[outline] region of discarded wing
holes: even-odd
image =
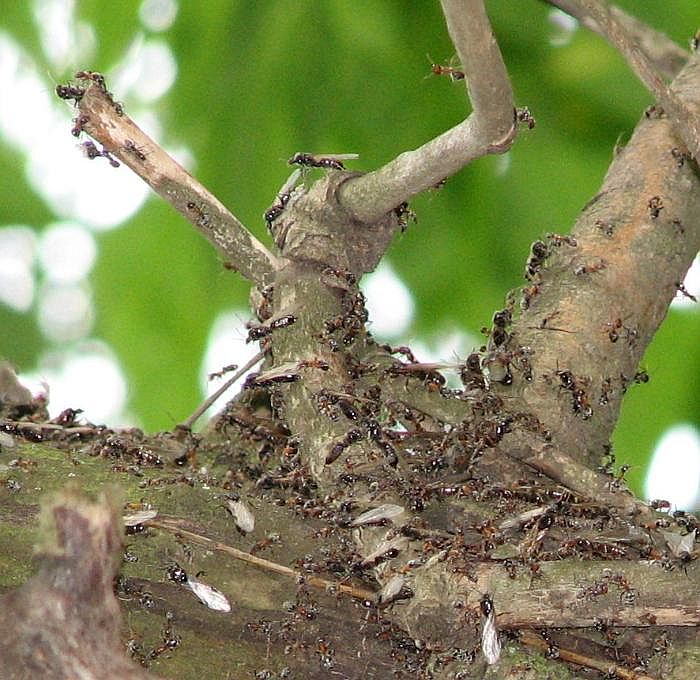
[[[499,660],[501,652],[501,646],[495,620],[495,612],[492,600],[485,596],[481,602],[482,617],[481,638],[481,644],[483,653],[487,663],[490,665],[496,664]]]
[[[123,520],[126,527],[131,527],[140,525],[147,521],[155,518],[158,514],[157,510],[150,509],[152,510],[144,510],[133,513],[132,514],[123,516]]]
[[[682,535],[672,532],[663,532],[664,539],[672,554],[675,558],[683,559],[693,554],[693,552],[696,533],[696,528],[692,532]]]
[[[371,553],[364,557],[360,564],[363,566],[371,566],[389,559],[394,559],[399,553],[403,551],[408,547],[409,541],[407,537],[403,536],[397,536],[390,540],[382,540]]]
[[[369,524],[378,524],[394,518],[406,511],[402,506],[391,504],[384,504],[380,506],[362,513],[350,523],[351,528]]]
[[[387,605],[398,599],[406,599],[412,596],[412,591],[406,584],[407,579],[402,574],[396,574],[387,582],[378,594],[377,601],[378,605]]]
[[[216,611],[231,612],[231,606],[225,595],[218,590],[195,579],[190,577],[183,585],[188,588],[196,595],[199,600],[209,608]]]
[[[238,528],[245,533],[249,533],[253,531],[255,524],[255,519],[254,515],[247,505],[242,500],[233,500],[229,499],[227,502],[227,507],[233,517]]]

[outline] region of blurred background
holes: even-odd
[[[52,415],[67,407],[84,408],[86,419],[115,426],[136,424],[150,431],[169,428],[191,413],[209,388],[207,374],[231,363],[242,364],[257,348],[245,343],[249,285],[223,268],[212,248],[186,222],[125,168],[86,159],[71,131],[74,108],[55,96],[54,88],[81,68],[105,73],[108,86],[132,118],[192,172],[265,243],[270,243],[262,216],[290,172],[285,160],[297,151],[359,153],[352,170],[371,170],[458,123],[469,112],[463,85],[431,74],[431,63],[447,64],[454,54],[437,2],[309,0],[179,2],[175,0],[29,0],[4,6],[0,34],[0,356],[10,360],[35,392],[49,390]],[[616,145],[626,140],[651,99],[612,48],[567,17],[536,0],[494,0],[487,5],[513,82],[517,104],[531,108],[538,127],[522,133],[510,154],[478,161],[448,181],[445,187],[413,201],[419,220],[397,239],[379,270],[364,280],[375,337],[412,346],[421,360],[459,360],[483,342],[479,334],[510,289],[523,285],[522,274],[530,243],[547,232],[567,233],[584,204],[596,193]],[[618,464],[630,464],[627,480],[639,495],[666,498],[683,510],[700,506],[700,308],[679,298],[643,361],[651,382],[629,390],[614,442]],[[700,21],[697,0],[675,0],[672,13],[664,4],[629,1],[617,3],[687,47]],[[695,266],[685,285],[699,295],[700,277]]]

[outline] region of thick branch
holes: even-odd
[[[473,113],[463,122],[415,150],[406,152],[378,170],[348,181],[341,190],[341,200],[345,208],[360,222],[372,223],[401,203],[438,183],[476,159],[491,153],[503,153],[511,146],[516,134],[512,90],[506,69],[481,0],[443,0],[442,4],[449,31],[462,63],[473,107]]]
[[[513,326],[511,339],[504,349],[496,349],[488,359],[492,366],[527,347],[530,382],[514,370],[515,384],[500,390],[513,396],[523,394],[523,409],[539,414],[552,435],[552,443],[586,465],[595,466],[607,448],[625,392],[640,378],[637,367],[700,246],[700,186],[693,162],[687,159],[670,120],[652,111],[641,121],[628,145],[616,157],[597,196],[585,208],[569,238],[541,243],[541,251],[528,265],[531,284],[524,289],[520,305],[523,314]],[[694,63],[690,63],[675,80],[672,88],[692,106],[697,95],[690,85],[700,74]]]
[[[136,125],[113,100],[104,87],[104,81],[99,78],[97,82],[91,82],[78,102],[79,113],[73,133],[84,130],[102,145],[106,151],[127,165],[195,226],[220,253],[231,266],[252,282],[263,284],[276,267],[276,258],[218,200]]]

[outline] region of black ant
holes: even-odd
[[[298,165],[308,167],[324,168],[329,169],[344,170],[345,168],[342,161],[347,160],[353,160],[359,158],[358,154],[334,154],[316,155],[308,153],[297,153],[287,161],[289,165]]]
[[[532,243],[531,248],[530,255],[527,261],[525,269],[525,278],[533,282],[549,254],[549,251],[546,244],[542,240],[538,240]]]
[[[394,213],[397,219],[398,225],[400,226],[402,233],[406,231],[409,221],[417,224],[417,217],[415,212],[409,208],[408,202],[403,202],[393,210]]]
[[[79,137],[85,126],[89,121],[89,117],[84,115],[75,118],[75,126],[71,130],[71,134],[75,137]]]
[[[277,318],[265,324],[251,327],[248,334],[247,341],[248,342],[261,339],[270,335],[273,331],[281,328],[285,328],[295,323],[297,319],[295,315],[291,314],[288,314]]]
[[[285,209],[291,197],[294,187],[300,176],[300,170],[298,169],[292,173],[278,193],[276,198],[276,202],[264,213],[264,218],[270,231],[272,231],[272,224],[282,213]]]
[[[647,203],[651,219],[657,219],[662,209],[664,208],[663,201],[660,196],[653,196]]]
[[[329,452],[326,457],[325,462],[326,464],[330,464],[337,460],[339,456],[343,453],[343,451],[353,444],[359,442],[363,437],[363,432],[359,429],[353,429],[348,432],[343,439],[332,445]]]
[[[527,124],[528,129],[532,130],[536,125],[536,121],[528,107],[520,107],[515,110],[515,118],[517,122]]]
[[[589,380],[576,377],[571,371],[566,370],[562,371],[557,371],[556,374],[560,379],[561,387],[566,390],[571,392],[573,401],[572,406],[574,413],[581,416],[585,420],[589,419],[592,415],[592,409],[589,402],[586,390]]]
[[[146,161],[146,155],[141,148],[139,148],[131,139],[127,139],[124,146],[124,150],[129,153],[133,154],[137,158],[142,161]]]
[[[88,159],[92,160],[99,157],[103,157],[106,158],[112,167],[118,168],[120,164],[104,147],[99,151],[93,141],[85,141],[82,145],[84,151]]]
[[[73,100],[76,106],[85,94],[85,88],[72,85],[62,85],[60,84],[56,86],[55,90],[58,97],[65,100]]]

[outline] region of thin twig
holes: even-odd
[[[687,147],[691,156],[696,159],[700,159],[700,113],[696,112],[667,85],[660,76],[649,59],[618,19],[613,16],[609,9],[597,0],[578,0],[581,7],[592,17],[608,40],[618,49],[630,66],[635,74],[650,91],[673,122],[675,130]],[[699,58],[695,56],[696,64]]]
[[[343,206],[359,220],[366,223],[374,222],[400,204],[419,193],[436,185],[474,160],[492,153],[503,153],[509,149],[516,135],[512,89],[504,63],[490,25],[482,0],[441,0],[449,32],[460,59],[473,108],[472,114],[463,122],[415,150],[405,152],[378,170],[350,180],[343,185],[340,198]]]
[[[78,113],[74,134],[84,131],[101,144],[107,152],[128,166],[196,227],[219,251],[232,269],[236,270],[249,280],[262,286],[276,268],[277,259],[229,210],[133,122],[106,90],[102,76],[93,74],[100,77],[88,85],[78,101]]]
[[[192,542],[206,547],[211,550],[226,554],[236,559],[259,568],[294,579],[298,583],[304,583],[328,593],[337,593],[349,596],[364,603],[374,603],[376,599],[376,593],[370,590],[306,574],[275,562],[269,561],[189,530],[182,528],[183,521],[175,518],[162,517],[158,519],[147,520],[142,524],[175,534]]]
[[[264,357],[264,351],[260,351],[255,355],[243,366],[238,370],[218,389],[211,395],[184,421],[179,426],[190,429],[201,415],[242,376]]]
[[[558,659],[584,667],[592,668],[609,677],[616,677],[625,680],[656,680],[648,675],[636,672],[606,660],[596,659],[579,653],[561,646],[557,646]],[[526,646],[548,653],[551,644],[531,631],[524,630],[519,633],[519,641]]]
[[[658,72],[665,77],[671,79],[679,72],[688,59],[688,52],[682,48],[662,32],[656,30],[635,17],[628,14],[618,7],[610,6],[610,12],[625,29],[630,37],[647,57]],[[578,20],[583,26],[607,39],[606,33],[586,10],[575,0],[542,0],[547,4],[560,10]]]

